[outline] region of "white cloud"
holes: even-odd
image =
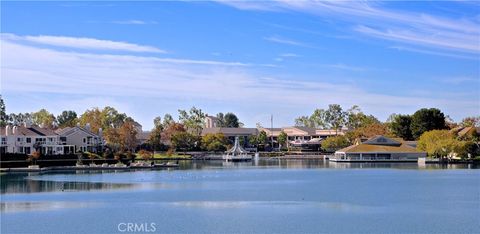
[[[291,53],[282,53],[284,54],[280,54],[279,56],[284,57],[301,57],[297,54]]]
[[[151,21],[135,20],[125,20],[123,21],[112,21],[111,23],[115,24],[119,24],[134,25],[140,25],[153,24],[157,24],[157,22],[155,21]]]
[[[310,46],[302,42],[297,41],[290,39],[284,38],[277,36],[270,36],[268,37],[264,37],[264,40],[270,41],[271,42],[283,44],[295,46],[307,47],[311,47]]]
[[[465,83],[469,83],[476,82],[478,86],[479,83],[480,85],[480,78],[476,78],[463,76],[464,77],[454,77],[446,78],[442,80],[443,83],[457,85]]]
[[[41,44],[60,47],[67,47],[81,49],[107,50],[135,52],[167,53],[163,50],[159,49],[155,47],[149,46],[139,45],[131,43],[114,41],[106,40],[101,40],[92,38],[78,37],[52,36],[45,35],[33,36],[19,36],[11,34],[1,33],[2,40],[21,41],[31,42]]]
[[[133,106],[139,104],[124,104],[123,110],[137,110],[128,115],[138,116],[155,115],[149,112],[161,111],[164,102],[186,103],[190,105],[200,103],[204,106],[214,106],[226,108],[245,108],[247,115],[253,118],[267,112],[285,112],[283,117],[293,121],[299,110],[308,111],[316,107],[336,102],[344,106],[359,105],[365,110],[382,118],[393,112],[409,113],[421,107],[430,106],[439,107],[446,111],[452,110],[456,113],[468,113],[471,109],[480,109],[480,104],[470,99],[456,99],[410,96],[398,96],[365,91],[360,86],[349,83],[336,84],[323,81],[326,77],[320,77],[316,80],[308,81],[297,79],[280,79],[276,75],[268,76],[258,74],[253,66],[246,66],[214,61],[201,61],[185,59],[175,59],[128,55],[93,54],[42,48],[21,44],[17,41],[2,40],[1,47],[2,67],[1,71],[2,83],[2,93],[54,95],[61,95],[62,99],[49,102],[39,99],[29,99],[32,105],[18,104],[28,106],[41,106],[61,109],[58,103],[63,103],[65,109],[69,108],[69,99],[75,106],[92,103],[84,108],[97,105],[97,99],[99,104],[120,103],[120,100],[139,99],[152,104],[147,110]],[[78,97],[89,97],[79,101]],[[253,126],[248,119],[246,123]],[[146,126],[152,123],[141,123]]]
[[[297,11],[315,15],[323,18],[330,19],[334,17],[345,22],[355,25],[354,30],[365,35],[393,41],[411,44],[419,46],[426,46],[443,50],[450,50],[462,52],[478,54],[480,51],[480,21],[477,16],[470,16],[460,15],[455,18],[451,16],[449,17],[439,16],[418,12],[414,12],[396,11],[382,7],[382,3],[377,2],[345,1],[279,1],[265,1],[261,2],[255,1],[254,7],[247,7],[252,2],[243,2],[239,4],[228,3],[228,5],[244,10],[268,10]]]
[[[348,65],[341,63],[338,63],[334,64],[324,64],[323,66],[331,68],[343,70],[356,71],[364,71],[368,70],[367,68],[355,66]]]

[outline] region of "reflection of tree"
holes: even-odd
[[[44,192],[67,191],[79,191],[102,190],[117,189],[121,188],[125,188],[133,186],[132,184],[101,183],[85,182],[64,182],[50,181],[34,180],[26,178],[25,174],[19,175],[15,175],[11,174],[2,176],[1,181],[1,194],[10,193],[31,193]]]

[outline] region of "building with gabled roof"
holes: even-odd
[[[94,153],[101,152],[104,144],[102,134],[102,129],[99,129],[99,134],[96,134],[90,130],[90,126],[88,124],[84,127],[77,126],[73,127],[68,127],[61,129],[57,129],[56,132],[60,137],[60,141],[64,144],[69,145],[75,145],[73,152],[92,152]]]
[[[354,144],[345,148],[336,151],[334,155],[329,158],[331,161],[344,162],[353,162],[376,161],[386,161],[417,162],[419,158],[426,158],[426,152],[422,152],[411,146],[406,142],[398,138],[390,138],[380,135],[371,138],[365,141],[358,141]]]
[[[69,153],[71,152],[74,146],[68,145],[61,141],[60,136],[51,129],[41,128],[37,126],[33,126],[28,124],[24,124],[20,126],[13,126],[9,125],[0,128],[1,143],[0,144],[0,153],[12,153],[25,154],[29,155],[35,151],[39,151],[43,154],[50,155],[55,155]]]

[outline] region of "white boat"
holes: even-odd
[[[240,146],[238,136],[237,138],[236,136],[234,145],[229,151],[228,149],[222,157],[223,160],[230,161],[248,161],[252,160],[252,156],[250,155],[248,155],[248,151],[247,151]]]

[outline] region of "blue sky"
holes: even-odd
[[[213,115],[219,112],[235,112],[246,126],[254,126],[257,122],[269,127],[270,114],[274,114],[274,125],[279,126],[293,125],[295,117],[310,114],[316,108],[326,108],[328,104],[339,103],[346,109],[355,104],[360,106],[365,113],[372,114],[384,122],[391,113],[410,114],[421,107],[436,107],[457,121],[467,116],[480,114],[480,3],[464,1],[402,2],[311,2],[304,1],[212,2],[1,2],[1,92],[7,106],[7,112],[30,112],[45,108],[56,114],[71,108],[80,113],[91,107],[110,105],[133,117],[148,129],[152,127],[154,117],[196,106]]]

